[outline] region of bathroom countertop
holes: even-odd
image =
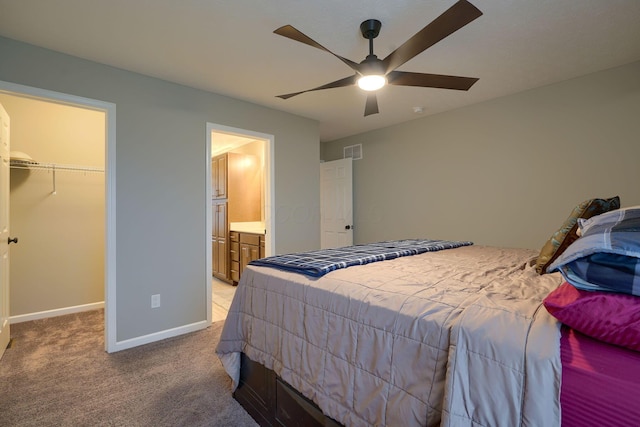
[[[265,234],[265,222],[230,222],[230,231],[249,233],[260,234]]]

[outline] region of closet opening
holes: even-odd
[[[115,238],[110,238],[108,231],[113,232],[114,217],[110,200],[114,199],[113,184],[108,182],[107,159],[109,140],[114,146],[115,134],[115,105],[4,82],[0,82],[0,101],[10,118],[10,151],[9,214],[11,235],[19,238],[19,243],[11,246],[9,264],[9,288],[10,324],[84,311],[105,308],[105,326],[113,320],[112,333],[115,337],[115,317],[107,314],[109,283],[115,290],[114,275],[108,271],[116,267],[109,262]],[[109,349],[109,341],[105,327],[105,350]]]

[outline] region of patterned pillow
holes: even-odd
[[[587,219],[600,214],[620,208],[620,198],[616,196],[608,199],[592,199],[584,201],[575,207],[560,229],[555,232],[544,245],[536,261],[536,271],[540,274],[545,274],[549,265],[572,243],[578,238],[576,233],[578,226],[576,221],[580,218]]]
[[[586,231],[584,235],[573,243],[551,264],[547,268],[547,272],[559,271],[568,282],[579,289],[618,292],[640,296],[640,218],[625,218],[614,223],[605,223],[593,226]]]
[[[603,224],[616,223],[620,221],[629,219],[640,218],[640,205],[630,207],[622,208],[598,215],[588,219],[584,219],[582,218],[578,219],[578,235],[580,236],[587,232],[591,227]]]

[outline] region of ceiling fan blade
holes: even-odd
[[[344,87],[356,84],[356,74],[333,82],[328,83],[324,85],[311,89],[298,92],[280,95],[276,96],[283,99],[288,99],[292,97],[303,93],[320,90],[334,88]]]
[[[376,95],[373,91],[367,95],[367,96],[364,115],[365,117],[370,115],[379,113],[377,99]]]
[[[359,71],[359,64],[336,54],[331,51],[318,43],[295,28],[290,25],[285,25],[275,30],[274,33],[288,38],[308,45],[324,51],[336,57],[355,71]]]
[[[482,12],[466,0],[460,0],[454,5],[412,37],[390,54],[383,61],[383,66],[387,73],[394,70],[428,48],[469,23],[481,16]]]
[[[403,86],[411,86],[435,88],[460,90],[467,91],[480,79],[476,78],[444,75],[407,72],[397,71],[393,71],[387,75],[388,84]]]

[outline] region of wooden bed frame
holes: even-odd
[[[239,384],[233,396],[256,421],[262,427],[272,426],[337,427],[343,426],[329,417],[325,416],[315,404],[303,396],[280,378],[273,371],[266,368],[262,365],[249,359],[245,354],[241,352],[241,367]]]

